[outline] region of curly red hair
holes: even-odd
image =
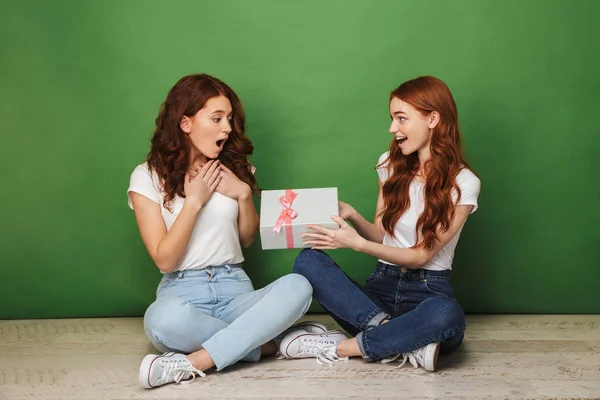
[[[416,227],[417,241],[414,247],[421,247],[430,250],[438,239],[436,231],[444,232],[448,230],[461,194],[455,178],[462,168],[470,168],[464,158],[462,151],[457,108],[451,92],[445,83],[439,79],[431,76],[422,76],[403,83],[390,94],[390,100],[397,98],[409,104],[426,116],[436,110],[440,116],[439,124],[432,130],[430,145],[431,159],[423,166],[426,173],[424,212],[419,216]],[[419,161],[417,152],[404,156],[394,138],[389,148],[389,157],[379,167],[387,162],[390,174],[382,188],[384,207],[381,213],[383,229],[390,235],[394,235],[394,228],[400,218],[410,206],[409,187],[419,169]],[[452,194],[454,190],[458,196],[453,203]]]
[[[228,85],[216,78],[206,74],[194,74],[183,77],[172,87],[160,109],[155,121],[156,125],[151,142],[151,149],[147,157],[147,162],[150,170],[156,172],[160,181],[164,195],[163,205],[169,209],[175,196],[185,197],[183,189],[185,175],[189,168],[191,144],[187,134],[180,129],[180,122],[184,115],[191,117],[204,107],[209,99],[220,96],[228,98],[232,106],[233,119],[231,132],[218,158],[227,167],[241,180],[249,185],[254,194],[259,190],[252,170],[252,166],[246,158],[253,153],[253,145],[245,134],[245,114],[241,103],[237,95]]]

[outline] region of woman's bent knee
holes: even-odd
[[[284,285],[288,289],[288,293],[298,296],[299,299],[304,300],[312,298],[313,289],[310,283],[307,278],[297,273],[291,273],[280,278],[280,284]]]
[[[315,273],[319,274],[319,269],[322,268],[323,264],[328,264],[335,265],[327,254],[319,250],[307,249],[303,249],[296,258],[294,262],[293,272],[304,276],[310,279]]]
[[[178,326],[187,320],[187,309],[192,306],[184,300],[178,297],[164,297],[158,299],[149,306],[144,315],[144,327],[147,332],[168,331]]]

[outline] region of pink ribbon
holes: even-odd
[[[292,228],[291,223],[293,219],[297,217],[297,213],[291,208],[291,206],[298,194],[289,189],[285,191],[285,196],[280,197],[279,201],[284,208],[281,212],[274,226],[273,231],[280,233],[282,226],[285,226],[286,236],[286,240],[287,248],[293,248],[293,239]]]

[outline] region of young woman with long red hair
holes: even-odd
[[[278,348],[277,337],[308,310],[311,302],[312,288],[305,278],[297,274],[286,275],[260,290],[255,290],[243,267],[242,247],[248,247],[256,237],[259,221],[252,197],[257,190],[254,169],[246,157],[253,152],[253,145],[245,134],[245,116],[240,100],[233,90],[220,80],[204,73],[182,77],[169,92],[159,112],[149,154],[145,163],[138,165],[132,174],[128,191],[129,205],[134,211],[142,239],[152,259],[163,274],[157,290],[157,298],[147,309],[144,319],[145,332],[156,349],[164,354],[149,354],[142,361],[139,373],[140,386],[150,388],[195,377],[213,366],[220,370],[240,360],[257,362],[262,355],[275,354]],[[317,323],[296,325],[304,332],[326,331],[325,326]]]
[[[340,339],[329,337],[327,333],[290,332],[281,340],[280,351],[287,358],[317,357],[318,361],[327,363],[351,356],[362,356],[365,361],[403,361],[434,372],[439,352],[452,352],[461,344],[466,326],[463,310],[455,298],[450,280],[454,251],[467,216],[476,210],[481,183],[464,159],[461,148],[456,105],[450,90],[441,80],[430,76],[423,76],[403,83],[390,94],[389,110],[392,120],[389,131],[394,137],[388,151],[380,157],[376,167],[379,178],[379,192],[374,223],[369,222],[350,205],[340,202],[340,217],[332,217],[340,226],[340,230],[331,230],[318,226],[312,226],[315,232],[304,234],[311,249],[304,249],[295,260],[294,272],[305,276],[313,287],[313,296],[353,338]],[[379,258],[374,270],[363,287],[352,281],[323,250],[349,248]]]

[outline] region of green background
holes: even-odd
[[[2,186],[0,245],[0,318],[24,318],[141,315],[153,299],[159,276],[144,248],[125,195],[131,173],[147,154],[155,115],[169,88],[183,75],[207,71],[230,84],[242,99],[248,115],[248,133],[256,147],[253,158],[261,188],[274,189],[338,186],[340,197],[371,219],[377,196],[376,160],[389,144],[388,93],[403,81],[427,73],[443,78],[456,96],[468,159],[483,181],[479,210],[469,218],[456,251],[453,280],[458,298],[467,312],[506,313],[600,313],[598,286],[600,279],[600,193],[597,175],[600,151],[598,112],[600,57],[599,1],[466,1],[112,1],[39,1],[3,1],[0,6],[1,59],[0,74],[0,175]],[[258,288],[290,271],[297,250],[261,251],[259,240],[246,253],[246,267]],[[340,249],[332,255],[354,279],[364,280],[375,263],[371,257]]]

